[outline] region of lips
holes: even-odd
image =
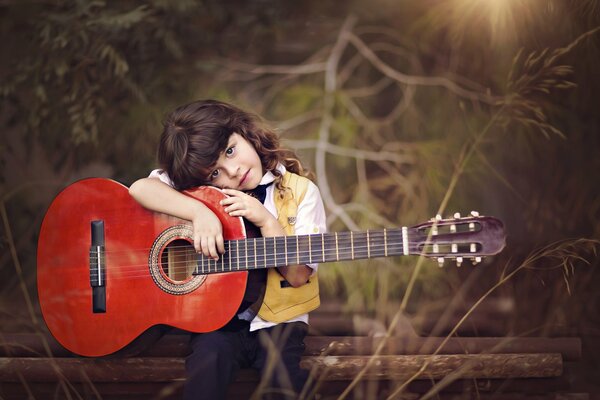
[[[240,188],[247,180],[249,175],[249,173],[251,171],[247,171],[242,177],[239,183]]]

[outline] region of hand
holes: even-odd
[[[220,205],[224,206],[224,211],[228,213],[231,216],[236,216],[243,217],[258,227],[263,228],[268,224],[276,221],[272,214],[267,210],[261,202],[254,197],[238,190],[230,189],[223,189],[223,192],[230,197],[220,201]]]
[[[221,222],[213,212],[206,208],[202,208],[195,212],[192,220],[193,230],[194,247],[198,253],[202,253],[204,256],[219,260],[219,254],[225,253]]]

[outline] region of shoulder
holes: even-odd
[[[290,189],[297,203],[321,203],[322,201],[321,195],[318,186],[310,179],[288,171],[284,176],[284,180],[283,182],[284,186]]]
[[[158,179],[164,183],[172,187],[174,186],[174,185],[168,174],[163,170],[161,169],[155,169],[149,174],[148,178],[153,178]]]

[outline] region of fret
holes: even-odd
[[[267,268],[267,252],[266,243],[266,239],[267,238],[263,237],[263,251],[264,259],[263,268]]]
[[[275,261],[274,244],[274,240],[266,240],[266,238],[264,238],[264,242],[265,250],[264,252],[265,256],[264,261],[265,259],[264,266],[266,268],[270,267],[274,267],[276,266]],[[271,258],[272,253],[274,256]]]
[[[246,244],[246,261],[247,267],[248,269],[252,268],[256,268],[255,256],[256,248],[256,242],[255,238],[250,238],[245,240]],[[249,241],[249,246],[248,244]]]
[[[246,268],[244,269],[248,270],[248,253],[247,244],[247,240],[244,240],[244,255]]]
[[[286,236],[278,236],[280,237],[276,237],[276,241],[277,253],[279,256],[276,266],[279,266],[288,265],[287,254],[287,241]]]
[[[314,235],[310,235],[312,245],[311,254],[311,263],[319,262],[319,258],[324,250],[323,249],[322,234],[312,234]]]
[[[200,255],[201,263],[201,273],[204,274],[205,272],[204,267],[204,263],[205,257],[202,255]]]
[[[309,259],[309,263],[312,264],[312,248],[311,244],[312,240],[311,241],[312,235],[308,235],[308,245]]]
[[[324,241],[325,235],[321,235],[322,257],[322,261],[324,262],[326,261],[325,256],[325,243]]]
[[[367,232],[353,232],[354,254],[354,259],[363,259],[368,258],[367,238]]]
[[[370,247],[369,230],[366,231],[366,235],[367,253],[367,258],[371,258],[370,251],[371,251]]]
[[[284,248],[285,260],[285,264],[286,266],[289,265],[288,262],[288,256],[287,241],[287,237],[284,237],[283,242],[284,240]]]
[[[402,236],[402,241],[403,253],[404,255],[408,255],[409,253],[408,242],[407,231],[407,227],[403,227],[401,228]]]
[[[280,256],[278,261],[277,266],[288,265],[287,248],[287,236],[280,236],[276,238],[277,253],[281,255],[283,255],[283,257]]]
[[[353,260],[354,258],[352,240],[352,232],[338,232],[337,237],[339,248],[339,260]]]
[[[221,271],[219,272],[223,272],[224,270],[224,262],[225,254],[224,254],[220,256],[221,266]]]
[[[237,241],[234,241],[236,245],[236,265],[238,271],[240,269],[239,260],[240,260],[239,253],[239,240],[235,240]]]
[[[273,253],[274,257],[273,258],[274,266],[278,266],[277,261],[277,250],[276,237],[273,237]]]
[[[310,235],[301,235],[297,237],[297,254],[298,264],[311,264],[312,258],[310,253],[311,249],[310,243],[311,239]]]
[[[335,241],[336,257],[336,261],[339,261],[339,249],[338,238],[338,234],[339,233],[335,232]]]
[[[371,252],[370,257],[374,258],[379,257],[383,257],[386,255],[385,242],[384,233],[383,229],[378,231],[370,231],[370,246]]]
[[[300,265],[300,255],[299,240],[299,236],[296,236],[296,252],[297,260],[296,264],[299,265]]]
[[[384,234],[384,256],[386,257],[388,256],[387,243],[387,231],[385,228],[383,232]]]
[[[258,268],[257,255],[257,241],[255,237],[253,241],[254,249],[254,267],[257,268]]]
[[[226,251],[225,255],[227,255],[228,261],[228,266],[230,272],[232,269],[232,262],[231,249],[231,245],[230,241],[226,241],[225,244]]]
[[[354,250],[354,236],[353,231],[350,231],[351,250],[351,259],[353,260],[355,259]]]
[[[323,234],[323,262],[328,262],[337,261],[336,247],[336,242],[337,238],[335,233],[333,234]]]
[[[297,236],[285,236],[286,248],[286,265],[299,265],[298,242]]]

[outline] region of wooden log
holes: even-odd
[[[56,384],[38,384],[30,386],[27,390],[19,384],[9,384],[0,386],[0,397],[4,400],[20,400],[28,398],[30,394],[39,399],[54,398],[97,398],[101,396],[102,400],[145,400],[151,398],[158,398],[162,400],[180,400],[182,395],[180,387],[175,387],[171,384],[128,383],[128,384],[101,383],[92,385],[73,384],[69,385],[68,389],[70,396],[66,396]],[[590,400],[590,395],[586,393],[572,393],[568,392],[554,393],[547,392],[529,393],[520,393],[501,391],[489,394],[476,392],[454,393],[441,393],[434,397],[440,400],[495,400],[499,399],[508,400]],[[340,393],[348,386],[348,381],[328,383],[327,387],[319,391],[320,399],[337,399]],[[228,400],[247,400],[257,386],[243,387],[232,385],[227,397]],[[378,389],[376,398],[386,398],[393,390],[393,385],[388,384]],[[362,386],[358,384],[350,398],[365,398],[360,396],[364,391]],[[404,393],[404,398],[420,398],[421,394],[415,393],[410,390]]]
[[[455,373],[459,379],[471,379],[491,377],[499,379],[535,377],[547,377],[560,376],[562,372],[562,359],[560,354],[480,354],[478,355],[446,355],[426,356],[422,355],[402,356],[377,356],[365,375],[365,379],[408,379],[415,376],[421,379],[440,379]],[[320,377],[325,376],[327,380],[342,380],[351,378],[363,370],[372,357],[364,356],[328,356],[304,358],[301,363],[302,368],[308,369],[317,368]]]
[[[552,392],[562,395],[578,392],[570,385],[569,378],[572,374],[568,372],[557,378],[529,378],[504,380],[500,379],[477,379],[456,381],[445,387],[440,395],[434,398],[460,400],[485,398],[486,394],[496,399],[508,399],[516,395],[525,398],[536,395],[545,398],[552,398]],[[66,388],[73,398],[98,398],[94,393],[99,393],[103,400],[122,399],[145,399],[149,398],[172,399],[181,399],[182,381],[157,383],[153,382],[82,382],[69,382]],[[35,398],[69,398],[64,394],[65,386],[60,387],[57,382],[28,382],[26,389],[23,382],[0,382],[0,397],[4,400],[20,400],[32,393]],[[241,370],[234,384],[230,386],[228,399],[247,399],[257,386],[259,375],[255,370]],[[362,380],[356,388],[357,395],[351,398],[361,398],[360,393],[367,387],[371,390],[376,390],[379,395],[375,398],[386,398],[385,393],[390,394],[400,382],[383,380],[375,381]],[[348,386],[349,380],[343,381],[328,381],[319,387],[319,393],[323,399],[330,397],[334,400]],[[438,381],[417,380],[408,384],[407,393],[416,394],[420,397],[436,385]],[[563,400],[570,398],[558,396]],[[568,370],[567,364],[564,370]]]
[[[565,361],[576,361],[581,359],[581,339],[573,337],[559,338],[510,337],[502,338],[455,338],[427,337],[391,337],[385,339],[386,343],[381,354],[386,355],[398,354],[403,355],[423,355],[432,354],[446,341],[437,354],[474,354],[487,353],[491,354],[512,353],[560,353]],[[68,357],[74,355],[66,350],[49,335],[40,336],[35,334],[2,334],[0,338],[0,357],[25,357],[48,356],[44,342],[54,357]],[[305,340],[306,347],[305,356],[326,355],[370,355],[384,338],[358,337],[349,337],[339,336],[335,337],[307,336]],[[156,343],[140,353],[139,356],[150,357],[183,357],[190,353],[188,334],[166,334]]]
[[[517,337],[495,338],[451,338],[447,339],[442,337],[391,337],[386,339],[382,338],[358,337],[307,337],[305,341],[306,347],[305,355],[371,355],[381,342],[386,341],[381,355],[397,354],[402,355],[429,355],[436,351],[440,354],[512,354],[559,353],[565,361],[575,361],[581,359],[581,338],[535,338]]]
[[[516,378],[561,376],[562,370],[562,359],[560,354],[480,354],[482,355],[390,356],[377,356],[373,365],[366,373],[365,379],[407,379],[417,374],[419,379],[440,379],[452,373],[459,373],[459,377],[464,379],[479,378]],[[18,382],[22,380],[29,382],[51,382],[61,379],[76,382],[170,382],[184,380],[184,360],[180,358],[49,358],[36,358],[0,358],[0,382]],[[301,366],[306,369],[314,368],[319,371],[319,379],[330,380],[351,380],[366,366],[371,356],[327,356],[325,357],[302,357]]]

